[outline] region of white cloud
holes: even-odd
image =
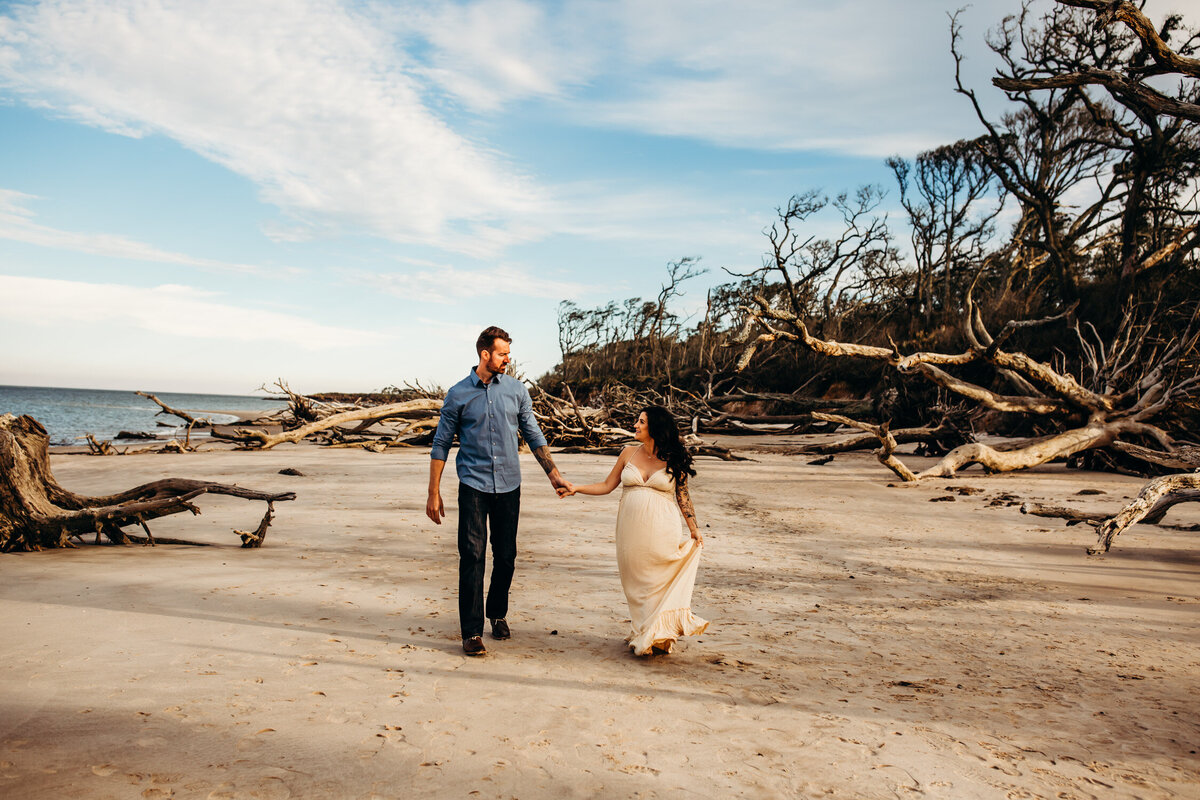
[[[122,285],[0,275],[0,295],[6,299],[0,307],[0,320],[23,328],[27,326],[49,327],[78,321],[82,310],[95,319],[98,332],[118,327],[136,329],[156,336],[188,341],[189,347],[203,347],[206,343],[237,342],[246,345],[282,345],[310,352],[317,352],[376,343],[387,337],[371,331],[324,325],[299,316],[229,304],[221,301],[220,293],[187,286],[168,284],[147,288]]]
[[[412,3],[388,15],[397,29],[421,36],[431,49],[428,64],[421,73],[467,106],[478,111],[496,111],[509,101],[531,97],[561,97],[572,87],[583,84],[602,68],[595,29],[591,25],[587,4],[571,3],[563,5],[528,2],[524,0],[480,0],[468,3]]]
[[[616,22],[622,27],[628,58],[629,91],[578,107],[577,113],[594,122],[671,136],[688,136],[727,146],[791,150],[823,150],[871,156],[914,151],[944,143],[972,123],[966,101],[953,95],[947,11],[953,8],[938,0],[902,3],[865,0],[847,3],[777,2],[754,0],[733,4],[711,0],[665,0],[651,4],[626,1]],[[993,1],[971,11],[970,19],[989,27],[1012,8]],[[966,31],[968,48],[978,53],[982,29]]]
[[[163,134],[258,184],[263,200],[281,208],[295,224],[289,236],[340,229],[362,230],[398,241],[423,242],[474,253],[487,253],[521,235],[509,224],[538,205],[538,191],[498,156],[459,134],[426,107],[413,64],[368,12],[339,2],[266,0],[260,2],[140,0],[47,0],[38,4],[13,6],[0,25],[0,82],[26,101],[123,135]]]
[[[425,263],[424,268],[404,273],[382,273],[359,271],[345,271],[348,280],[396,297],[415,302],[447,304],[466,299],[500,296],[514,296],[557,301],[576,298],[602,290],[607,287],[591,286],[577,282],[540,277],[520,268],[504,265],[477,270],[468,270],[446,265],[436,265]]]
[[[33,212],[26,208],[26,202],[36,198],[23,193],[0,188],[0,238],[55,249],[74,251],[100,256],[190,266],[212,271],[281,276],[294,276],[304,271],[294,268],[269,268],[256,265],[201,258],[159,249],[146,243],[117,235],[72,232],[35,223]]]
[[[9,6],[0,19],[0,86],[25,102],[125,136],[165,135],[256,183],[263,200],[283,210],[283,220],[264,226],[272,238],[294,241],[332,233],[365,233],[477,256],[493,256],[509,245],[559,233],[596,238],[634,228],[622,202],[608,202],[602,186],[590,198],[573,186],[531,180],[538,163],[516,165],[478,137],[529,108],[561,134],[571,125],[614,128],[640,134],[690,138],[733,148],[791,151],[824,150],[872,157],[918,151],[979,130],[965,100],[953,94],[946,0],[856,0],[833,4],[791,0],[679,0],[403,2],[332,0],[44,0]],[[991,98],[983,32],[1016,8],[1010,0],[978,0],[963,18],[969,81]],[[24,235],[46,237],[26,224]]]
[[[463,3],[409,4],[402,12],[406,32],[420,35],[429,52],[423,74],[470,108],[489,112],[532,97],[566,110],[576,122],[671,137],[686,137],[730,147],[787,150],[821,150],[869,156],[909,153],[941,144],[976,125],[965,99],[953,95],[948,13],[956,7],[941,0],[855,0],[836,4],[771,0],[680,0],[538,3],[521,0],[478,0]],[[979,0],[964,17],[964,49],[981,57],[984,31],[1015,10],[1010,0]],[[988,59],[970,59],[965,66],[970,82],[986,90]]]

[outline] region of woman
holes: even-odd
[[[691,613],[690,602],[703,542],[688,491],[687,478],[696,474],[689,454],[683,446],[672,415],[662,406],[649,406],[640,413],[633,429],[638,444],[625,447],[604,482],[581,486],[568,485],[563,494],[608,495],[620,484],[624,486],[616,523],[617,560],[622,584],[629,607],[632,630],[627,641],[635,654],[670,653],[677,636],[703,633],[709,623]],[[690,539],[681,540],[680,514],[690,530]]]

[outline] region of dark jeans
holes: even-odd
[[[520,488],[506,493],[483,493],[460,482],[459,493],[458,547],[460,556],[459,609],[462,638],[482,635],[485,615],[483,588],[486,557],[487,531],[490,524],[493,564],[486,602],[486,618],[501,619],[507,617],[509,593],[516,559],[516,540],[520,503]]]

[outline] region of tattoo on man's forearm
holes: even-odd
[[[550,451],[548,446],[543,446],[534,451],[534,455],[546,474],[550,473],[557,468],[551,456]]]
[[[684,518],[692,524],[696,523],[696,518],[694,508],[691,501],[689,493],[686,484],[676,485],[676,498],[682,514]]]

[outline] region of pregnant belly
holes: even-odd
[[[682,535],[681,517],[673,501],[662,494],[651,490],[627,491],[618,509],[616,538],[619,557],[623,560],[631,560],[656,562],[678,558]]]

